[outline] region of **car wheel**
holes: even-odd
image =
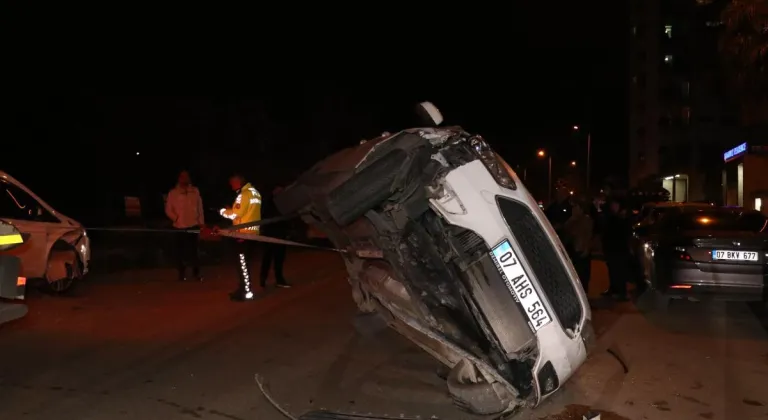
[[[71,291],[74,287],[77,281],[83,276],[82,273],[81,265],[78,260],[73,264],[67,264],[66,270],[66,274],[64,277],[51,281],[50,280],[46,282],[46,289],[49,293],[57,295],[62,295]]]
[[[329,195],[327,205],[329,213],[339,225],[344,226],[357,219],[369,210],[379,205],[392,194],[391,188],[394,181],[400,174],[402,166],[407,159],[407,153],[400,149],[395,149],[374,162],[357,174],[333,190]]]
[[[449,371],[447,379],[448,392],[457,407],[470,413],[484,415],[497,414],[509,408],[512,398],[498,383],[490,384],[479,380],[480,375],[468,360],[463,359]]]

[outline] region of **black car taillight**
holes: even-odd
[[[677,259],[685,261],[692,261],[692,257],[686,252],[684,248],[675,248],[674,253]]]

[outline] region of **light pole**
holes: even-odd
[[[591,167],[590,163],[591,159],[591,132],[587,130],[587,148],[586,171],[586,189],[589,194],[590,188],[590,171]],[[578,125],[574,125],[573,130],[578,132],[580,128]]]
[[[541,158],[548,157],[548,204],[552,202],[552,159],[551,155],[547,155],[545,150],[542,149],[537,152],[537,156]]]

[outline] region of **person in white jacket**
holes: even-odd
[[[179,175],[177,185],[169,191],[166,202],[165,209],[166,216],[173,222],[173,227],[179,230],[183,230],[199,228],[204,225],[203,205],[199,190],[191,184],[191,179],[188,171],[182,171]],[[199,265],[198,244],[198,235],[194,233],[180,232],[176,234],[177,244],[177,265],[180,282],[186,280],[186,263],[190,263],[194,278],[202,282]]]

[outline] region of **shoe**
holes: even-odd
[[[241,292],[237,292],[235,293],[231,293],[230,296],[230,300],[238,302],[250,301],[255,299],[255,296],[253,292],[249,292],[245,293]]]
[[[290,284],[283,282],[276,284],[276,287],[283,288],[291,288],[292,286]]]

